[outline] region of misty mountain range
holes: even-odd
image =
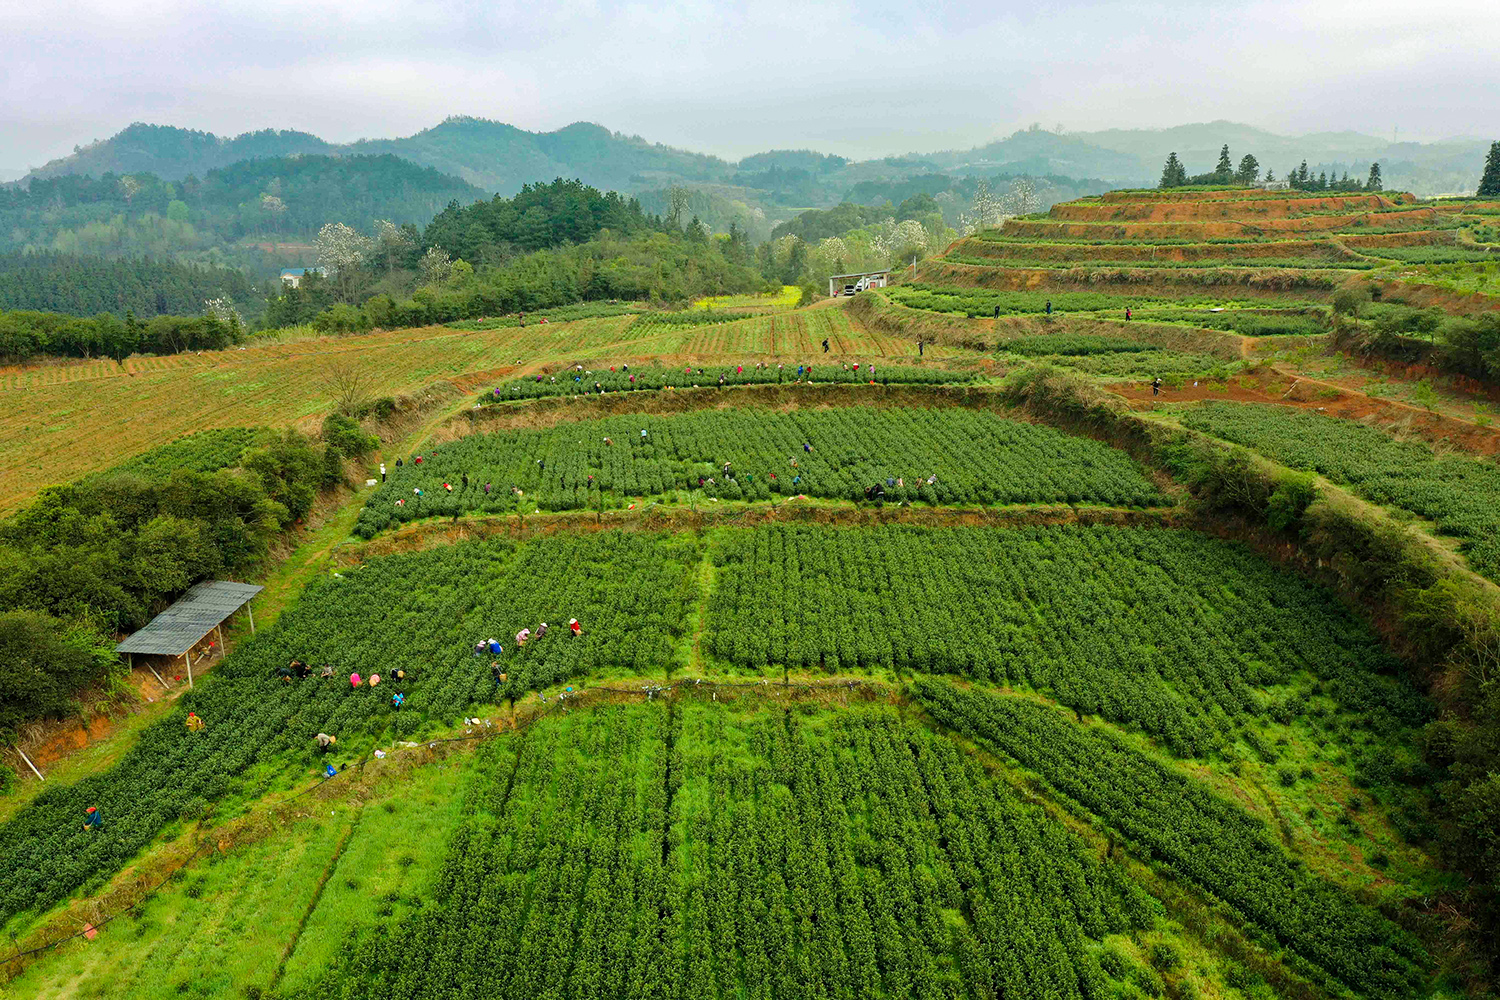
[[[899,182],[929,173],[955,176],[1050,175],[1108,187],[1154,186],[1168,152],[1177,152],[1190,173],[1211,171],[1225,142],[1235,160],[1249,152],[1279,176],[1305,159],[1313,172],[1365,174],[1371,161],[1381,162],[1387,187],[1426,195],[1473,192],[1489,141],[1464,137],[1432,143],[1394,142],[1354,132],[1320,133],[1294,137],[1223,121],[1157,130],[1125,129],[1061,134],[1036,127],[974,149],[919,153],[862,161],[801,151],[770,151],[733,163],[719,157],[677,149],[581,122],[550,132],[532,132],[485,119],[455,117],[410,136],[335,144],[308,133],[267,129],[230,138],[169,126],[138,124],[31,171],[26,178],[149,172],[170,181],[247,160],[311,154],[344,155],[391,154],[461,179],[481,189],[509,196],[530,182],[573,176],[599,188],[637,194],[676,185],[716,190],[728,198],[759,192],[772,203],[790,208],[834,205],[858,184]]]

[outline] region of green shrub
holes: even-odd
[[[1161,972],[1169,972],[1177,968],[1182,963],[1181,955],[1176,946],[1169,942],[1160,942],[1151,946],[1149,953],[1149,960],[1153,968]]]
[[[356,420],[339,413],[331,413],[324,420],[322,426],[322,436],[325,443],[335,448],[345,456],[355,458],[363,456],[378,446],[378,440],[375,436],[364,431]]]

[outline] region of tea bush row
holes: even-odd
[[[1093,815],[1141,856],[1226,904],[1238,918],[1265,930],[1281,947],[1362,996],[1403,998],[1422,994],[1429,960],[1416,939],[1336,886],[1311,874],[1284,852],[1263,822],[1184,774],[1135,749],[1105,730],[1081,727],[1053,708],[1018,698],[958,688],[944,681],[920,680],[915,685],[920,701],[937,721],[1012,758]]]
[[[508,382],[481,393],[477,401],[481,406],[515,401],[569,395],[751,385],[784,384],[907,384],[920,385],[965,384],[979,377],[975,372],[929,367],[860,363],[857,369],[850,363],[817,363],[801,366],[783,364],[759,367],[753,361],[744,364],[668,369],[658,366],[612,369],[564,369],[553,374],[539,374]]]
[[[680,490],[702,490],[708,497],[762,501],[796,494],[856,501],[878,494],[886,501],[938,504],[1095,503],[1130,506],[1162,505],[1170,501],[1122,451],[1049,428],[972,410],[840,407],[782,412],[756,408],[709,410],[668,416],[634,415],[565,423],[546,429],[472,435],[388,470],[388,480],[368,499],[355,531],[366,539],[394,524],[426,516],[593,508],[601,502],[600,490],[620,496],[657,496]]]
[[[799,525],[728,531],[710,548],[716,571],[701,643],[705,652],[733,667],[753,671],[867,671],[953,674],[1045,692],[1072,708],[1145,730],[1179,756],[1200,757],[1223,753],[1234,732],[1262,719],[1274,700],[1269,689],[1290,685],[1307,697],[1309,676],[1337,709],[1378,736],[1378,747],[1353,751],[1358,766],[1409,759],[1390,750],[1430,716],[1427,702],[1403,677],[1400,664],[1331,595],[1279,570],[1243,547],[1176,530],[1128,528],[933,529],[897,526],[852,530]]]
[[[1096,957],[1103,936],[1128,932],[1149,920],[1155,904],[1064,827],[993,779],[951,742],[877,707],[811,716],[682,700],[672,710],[656,705],[605,708],[545,722],[490,752],[468,823],[457,833],[438,880],[442,907],[429,908],[398,927],[353,937],[312,995],[411,998],[439,995],[515,997],[881,997],[950,998],[985,996],[1103,997],[1110,987]]]

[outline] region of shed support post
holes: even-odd
[[[245,606],[249,618],[249,622],[253,636],[255,632],[255,627],[253,617],[253,611],[248,601]]]
[[[222,634],[222,625],[220,625],[215,627],[216,634],[220,650],[220,656],[223,657],[224,653],[224,642]]]
[[[163,689],[166,690],[170,686],[148,661],[147,664],[148,668],[162,685]]]
[[[193,681],[191,659],[191,648],[183,653],[186,664],[187,675],[189,687],[193,687]]]
[[[17,752],[40,781],[45,781],[45,778],[35,765],[20,747],[17,743],[15,747]]]

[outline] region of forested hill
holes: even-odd
[[[734,174],[734,166],[719,158],[652,143],[637,136],[626,136],[592,123],[575,123],[553,132],[531,133],[503,123],[474,118],[456,117],[407,138],[361,141],[346,148],[351,152],[392,153],[438,169],[500,194],[513,195],[525,184],[556,177],[579,177],[592,186],[607,190],[632,191],[671,181],[708,182],[725,181]]]
[[[467,181],[487,193],[515,194],[525,184],[560,176],[577,176],[602,189],[642,190],[669,181],[718,182],[733,176],[734,166],[713,156],[688,152],[616,133],[595,124],[576,123],[552,132],[529,132],[500,122],[456,116],[412,136],[389,139],[371,139],[340,146],[301,132],[265,130],[232,138],[167,126],[134,124],[112,138],[91,145],[31,172],[29,179],[148,172],[167,180],[180,180],[246,160],[282,158],[299,154],[394,155]]]
[[[377,219],[423,225],[453,200],[467,203],[486,193],[458,179],[390,155],[346,157],[317,155],[250,160],[175,181],[149,173],[34,178],[25,186],[0,187],[0,252],[25,250],[118,256],[147,256],[235,264],[264,277],[286,264],[311,262],[259,250],[259,244],[310,243],[324,223],[339,222],[367,231]]]
[[[208,300],[226,297],[246,307],[257,303],[251,282],[239,270],[205,265],[190,265],[146,257],[109,259],[94,255],[80,256],[47,252],[43,253],[0,253],[0,312],[18,310],[58,312],[78,316],[91,316],[108,312],[123,318],[128,311],[145,320],[160,315],[199,315]]]
[[[30,172],[29,178],[49,178],[73,175],[90,175],[151,173],[168,180],[180,180],[191,175],[201,176],[210,170],[249,159],[276,158],[302,154],[331,152],[332,144],[307,133],[268,129],[229,138],[206,132],[167,126],[134,123],[109,139],[76,148],[72,155],[54,160]]]

